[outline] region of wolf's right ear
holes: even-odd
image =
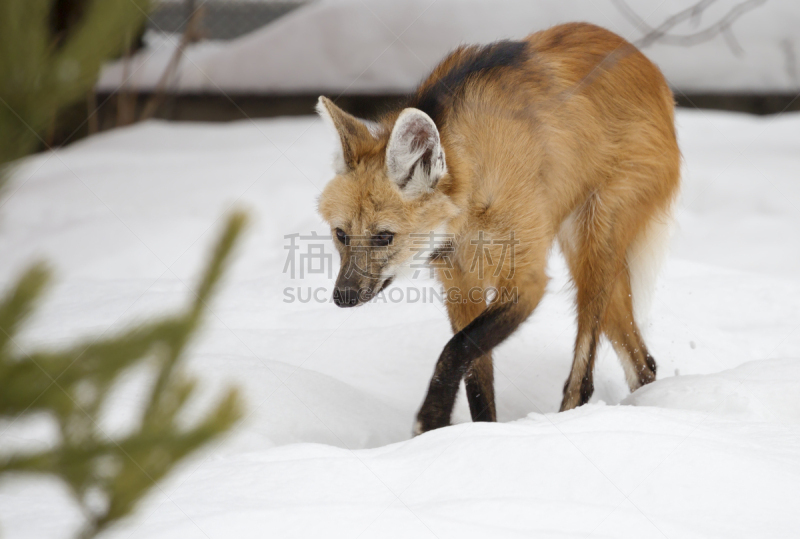
[[[412,198],[434,190],[439,180],[447,171],[444,154],[438,130],[432,119],[424,112],[415,108],[406,108],[399,116],[392,130],[386,152],[386,163],[389,176],[406,196]]]
[[[340,145],[334,156],[334,166],[337,174],[343,174],[354,167],[360,142],[369,140],[373,138],[367,125],[357,118],[347,113],[338,107],[330,100],[320,95],[316,109],[323,120],[335,130],[339,137]]]

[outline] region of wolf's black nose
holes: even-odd
[[[336,288],[333,295],[334,303],[338,306],[343,308],[356,306],[359,302],[359,295],[357,289],[349,288]]]

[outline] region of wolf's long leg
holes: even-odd
[[[638,327],[634,319],[629,272],[624,270],[618,277],[607,310],[603,325],[603,329],[615,350],[624,370],[630,390],[634,391],[640,387],[655,380],[656,376],[656,362],[648,352]]]
[[[470,409],[472,419],[475,423],[479,421],[490,422],[496,421],[496,410],[494,390],[493,362],[491,352],[476,358],[465,377],[466,394]]]
[[[587,200],[584,206],[564,223],[559,234],[559,239],[577,289],[577,313],[578,331],[574,349],[574,356],[570,374],[565,383],[560,411],[569,410],[588,402],[594,390],[593,373],[596,351],[608,305],[610,301],[617,276],[625,270],[624,248],[615,236],[614,215],[611,206],[600,193],[596,193]]]
[[[492,353],[488,351],[473,361],[472,367],[468,370],[465,376],[466,393],[473,421],[496,421],[496,411],[494,395],[494,382]],[[462,330],[486,308],[485,303],[472,301],[451,301],[446,303],[451,324],[454,335]],[[442,279],[447,287],[457,286],[460,290],[468,290],[479,284],[468,282],[467,276],[455,275],[453,279]]]
[[[633,241],[662,210],[652,204],[643,204],[636,192],[610,185],[590,195],[585,204],[564,221],[559,232],[559,240],[577,289],[578,329],[571,372],[565,384],[561,410],[568,410],[586,403],[593,393],[593,370],[597,346],[602,331],[609,337],[623,365],[629,386],[633,390],[655,379],[655,362],[646,349],[633,315],[628,251]]]
[[[416,432],[419,433],[449,425],[452,411],[460,381],[473,366],[475,361],[486,354],[512,334],[531,313],[539,302],[544,290],[545,280],[543,275],[534,282],[524,287],[524,293],[518,288],[517,296],[494,302],[466,326],[452,337],[445,347],[438,360],[434,374],[425,400],[417,418]]]

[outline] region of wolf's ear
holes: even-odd
[[[326,97],[320,96],[316,109],[324,121],[334,128],[338,135],[341,144],[334,156],[334,164],[337,174],[343,174],[354,167],[360,144],[374,138],[366,123],[342,110]]]
[[[447,172],[444,153],[437,128],[432,119],[422,111],[414,108],[406,108],[399,116],[391,133],[386,152],[386,160],[389,176],[407,197],[415,197],[433,190],[442,176]]]

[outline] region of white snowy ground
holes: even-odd
[[[107,535],[122,538],[386,537],[796,537],[800,532],[800,245],[800,115],[759,118],[730,114],[680,111],[678,120],[686,173],[674,247],[656,294],[646,339],[659,364],[658,381],[629,396],[615,355],[604,345],[598,365],[593,403],[563,414],[556,414],[575,336],[570,291],[559,256],[553,256],[551,291],[529,322],[495,353],[499,424],[471,424],[464,398],[458,401],[454,426],[410,439],[411,426],[439,352],[451,333],[440,303],[375,304],[343,311],[328,303],[284,303],[286,287],[332,288],[326,274],[293,280],[284,273],[286,233],[328,232],[315,214],[315,199],[330,175],[331,141],[319,120],[308,118],[207,125],[150,122],[85,140],[66,149],[24,161],[0,207],[0,286],[4,287],[34,258],[50,260],[59,280],[26,334],[24,346],[70,342],[188,302],[194,277],[230,206],[250,208],[254,219],[187,368],[202,380],[200,409],[228,382],[242,386],[250,412],[231,436],[191,459],[148,497],[134,516]],[[0,525],[7,538],[67,538],[81,520],[59,484],[41,479],[19,478],[0,483]],[[44,447],[54,439],[50,424],[40,420],[0,425],[0,446]],[[124,429],[143,386],[133,372],[102,426],[109,433]],[[433,283],[402,281],[392,288],[398,293]]]

